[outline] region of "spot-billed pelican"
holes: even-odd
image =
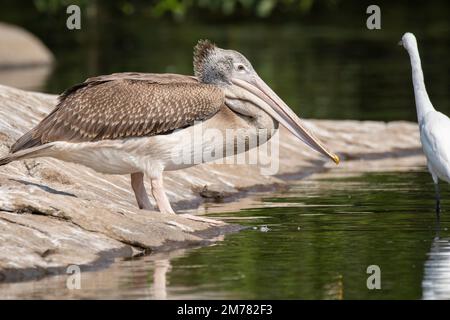
[[[338,163],[339,159],[305,128],[300,119],[264,82],[257,74],[248,60],[239,52],[219,48],[207,40],[198,42],[194,50],[194,76],[171,74],[121,73],[91,78],[65,91],[60,97],[56,108],[34,128],[22,136],[12,147],[8,155],[0,159],[0,166],[12,161],[38,157],[51,157],[84,165],[102,173],[131,175],[131,183],[139,208],[148,210],[152,207],[143,183],[145,174],[150,180],[152,194],[160,211],[164,213],[174,213],[164,190],[162,177],[164,171],[177,170],[191,166],[197,163],[185,163],[173,160],[174,151],[189,148],[189,153],[203,152],[209,145],[204,145],[197,149],[186,139],[198,124],[221,131],[238,128],[259,130],[266,129],[271,137],[280,123],[294,135],[313,149]],[[235,135],[245,135],[246,131],[240,130]],[[208,140],[209,144],[217,142]]]

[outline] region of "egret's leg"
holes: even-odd
[[[152,206],[148,197],[148,195],[145,188],[143,179],[144,175],[143,173],[139,172],[135,173],[131,173],[131,185],[135,195],[138,204],[138,208],[148,210],[152,209]]]
[[[173,214],[175,213],[172,208],[166,194],[164,189],[162,175],[160,176],[155,178],[151,178],[152,195],[154,197],[160,212],[163,213]]]
[[[439,186],[438,182],[435,182],[434,184],[435,188],[436,202],[436,212],[439,216],[440,211],[441,207],[440,209],[440,193]]]

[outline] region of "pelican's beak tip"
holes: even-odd
[[[333,158],[333,160],[336,164],[337,166],[340,162],[340,159],[335,153],[332,158]]]

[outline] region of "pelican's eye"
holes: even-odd
[[[246,69],[244,65],[242,64],[237,64],[236,67],[237,71],[241,72],[246,71]]]

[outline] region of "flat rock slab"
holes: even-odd
[[[54,60],[53,54],[49,50],[37,37],[20,27],[0,22],[0,37],[2,44],[0,47],[0,68],[27,67],[51,64]]]
[[[145,251],[167,250],[182,246],[205,244],[224,233],[237,230],[240,226],[227,224],[217,225],[189,219],[181,214],[173,217],[154,211],[137,210],[128,176],[102,175],[82,166],[45,158],[16,162],[0,167],[0,279],[4,281],[16,281],[48,274],[65,272],[66,267],[73,264],[86,266],[103,264],[117,256],[128,256]],[[296,178],[326,170],[338,170],[335,164],[310,151],[282,128],[280,132],[279,169],[275,176],[261,175],[259,166],[253,165],[231,165],[205,164],[179,171],[166,173],[165,184],[171,201],[179,212],[189,209],[195,213],[195,209],[206,199],[220,200],[241,195],[244,191],[275,188],[287,185],[287,179]],[[305,122],[310,129],[334,151],[340,155],[345,167],[357,163],[377,162],[387,159],[390,166],[401,159],[412,158],[422,160],[417,124],[408,122],[391,122],[310,120]],[[23,91],[0,85],[0,155],[5,155],[16,139],[39,122],[56,105],[56,96]]]

